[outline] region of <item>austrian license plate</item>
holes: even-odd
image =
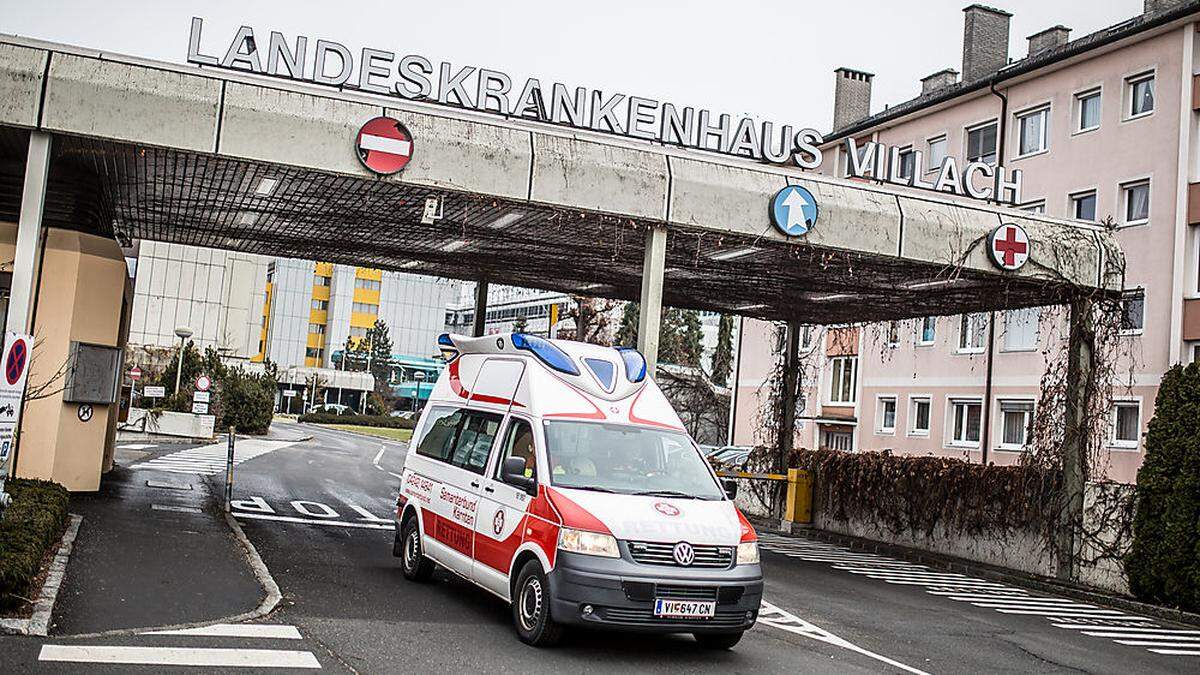
[[[712,618],[715,614],[716,601],[708,601],[672,600],[659,598],[655,600],[654,611],[655,617],[674,618]]]

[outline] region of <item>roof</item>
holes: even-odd
[[[972,80],[956,83],[889,107],[883,111],[832,132],[825,137],[826,143],[857,134],[924,109],[1023,75],[1153,29],[1164,26],[1200,11],[1200,0],[1188,0],[1168,10],[1152,13],[1145,13],[1056,47],[1044,50],[1012,62],[997,70]]]

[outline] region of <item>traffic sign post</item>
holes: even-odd
[[[0,363],[3,368],[3,374],[0,378],[0,519],[11,500],[4,488],[9,472],[10,457],[14,456],[18,439],[17,432],[25,391],[33,341],[32,336],[23,333],[7,332],[4,346],[3,359]]]
[[[225,499],[224,508],[226,514],[230,513],[232,496],[233,480],[233,473],[235,449],[236,428],[231,426],[228,433],[227,462],[225,476]]]

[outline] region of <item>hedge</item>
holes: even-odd
[[[32,597],[31,584],[37,575],[46,552],[58,541],[66,525],[69,496],[65,488],[53,482],[27,479],[11,479],[6,482],[6,490],[14,499],[0,521],[0,610],[19,606]]]
[[[1049,525],[1062,474],[1033,467],[983,465],[946,457],[894,455],[887,451],[854,453],[826,450],[798,450],[789,459],[789,466],[810,470],[814,478],[814,499],[829,516],[837,520],[855,519],[876,523],[894,533],[910,531],[933,535],[940,526],[950,531],[971,534],[992,531],[1043,529]]]
[[[298,416],[298,422],[318,424],[333,424],[410,429],[415,427],[416,420],[384,415],[338,414],[327,412],[314,412]]]
[[[1158,391],[1154,415],[1148,426],[1145,457],[1137,478],[1137,503],[1133,526],[1133,543],[1126,560],[1126,569],[1132,591],[1138,598],[1200,612],[1200,364],[1192,363],[1185,368],[1177,365],[1165,374]]]

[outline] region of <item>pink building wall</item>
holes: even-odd
[[[1151,417],[1158,381],[1179,353],[1182,336],[1172,330],[1172,313],[1180,313],[1183,299],[1174,287],[1176,276],[1175,259],[1179,197],[1188,180],[1180,180],[1181,119],[1190,120],[1191,96],[1183,94],[1194,68],[1183,63],[1193,32],[1178,28],[1053,70],[1042,69],[1023,81],[997,88],[1009,99],[1003,165],[1024,171],[1023,201],[1027,204],[1044,200],[1048,216],[1073,217],[1070,194],[1095,189],[1097,219],[1122,223],[1122,185],[1134,180],[1150,179],[1150,222],[1121,229],[1117,235],[1127,257],[1126,287],[1146,290],[1144,333],[1121,338],[1123,383],[1113,395],[1140,401],[1142,432]],[[940,317],[934,345],[916,345],[916,323],[903,322],[898,346],[883,345],[884,327],[865,329],[859,363],[856,449],[967,457],[980,462],[981,448],[956,446],[947,439],[948,398],[983,397],[986,378],[986,355],[957,353],[958,317]],[[1005,351],[1004,314],[997,312],[989,460],[1000,464],[1015,462],[1021,453],[997,447],[1001,432],[998,400],[1010,397],[1037,400],[1047,353],[1061,344],[1065,311],[1042,317],[1035,350],[1020,352]],[[929,138],[945,135],[949,154],[965,165],[966,128],[1001,117],[1002,100],[986,90],[858,136],[893,146],[909,146],[925,152]],[[739,380],[735,443],[751,442],[753,435],[753,406],[747,404],[773,361],[766,323],[747,321]],[[1026,157],[1015,157],[1019,146],[1017,113],[1049,104],[1048,149]],[[1146,117],[1126,120],[1126,77],[1148,71],[1155,72],[1155,110]],[[1142,442],[1135,448],[1105,448],[1109,478],[1132,483],[1142,460]],[[1079,133],[1075,128],[1075,94],[1101,87],[1101,120],[1099,129]],[[931,399],[929,435],[910,434],[910,399],[920,396]],[[888,433],[879,428],[880,396],[897,398],[895,432]],[[840,143],[828,145],[823,173],[834,174],[843,161]],[[820,442],[809,428],[796,441],[809,448]],[[1197,264],[1190,254],[1183,257],[1189,267]]]

